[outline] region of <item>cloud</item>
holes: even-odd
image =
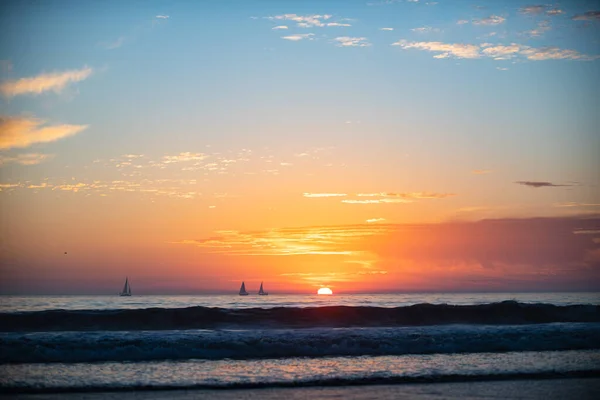
[[[545,32],[550,30],[551,28],[548,21],[540,21],[535,29],[529,31],[525,31],[524,34],[529,36],[530,37],[534,38],[541,37]]]
[[[468,44],[450,44],[439,42],[409,42],[405,40],[401,40],[392,44],[394,46],[399,46],[404,49],[416,49],[442,53],[443,58],[453,56],[457,58],[480,58],[479,47],[480,46]]]
[[[332,197],[343,197],[347,196],[347,194],[339,193],[303,193],[303,196],[309,198],[313,198]]]
[[[600,11],[589,11],[582,14],[578,14],[572,17],[572,20],[579,21],[599,21],[600,19]]]
[[[465,290],[474,289],[515,290],[600,289],[600,258],[588,256],[599,248],[594,240],[599,232],[600,218],[541,218],[484,220],[473,222],[449,222],[426,224],[369,224],[289,228],[259,231],[218,231],[206,238],[178,240],[170,243],[198,247],[201,252],[234,256],[297,256],[328,255],[328,264],[342,269],[328,271],[304,269],[288,271],[289,276],[307,277],[330,276],[363,283],[364,276],[348,277],[343,274],[361,271],[386,271],[390,282],[378,282],[378,289],[413,290]],[[351,270],[349,263],[368,266]],[[310,265],[299,258],[297,265]]]
[[[381,198],[379,199],[374,199],[362,200],[352,199],[342,200],[341,203],[354,204],[383,204],[406,203],[411,203],[414,201],[409,199],[399,198]]]
[[[575,50],[567,49],[563,49],[556,47],[544,47],[540,48],[524,48],[521,52],[527,59],[535,61],[548,60],[571,60],[592,61],[600,58],[600,56],[592,56],[580,53]]]
[[[472,24],[477,25],[498,25],[503,23],[507,20],[504,17],[493,15],[490,16],[485,18],[473,20]]]
[[[458,25],[462,25],[467,24],[470,22],[467,20],[458,20],[457,23]]]
[[[563,49],[556,47],[545,47],[537,48],[513,43],[509,45],[500,45],[494,46],[488,43],[479,45],[469,44],[453,44],[438,42],[410,42],[405,40],[401,40],[391,44],[406,49],[414,49],[442,53],[434,56],[434,58],[450,58],[448,57],[475,59],[484,56],[493,58],[497,60],[503,60],[519,56],[533,61],[552,60],[568,60],[591,61],[600,58],[600,56],[592,56],[580,53],[575,50],[567,49]]]
[[[530,5],[532,6],[528,6],[520,8],[519,11],[521,14],[536,15],[543,13],[545,11],[546,7],[545,5]]]
[[[298,34],[287,36],[280,37],[283,39],[293,41],[299,41],[304,39],[313,40],[314,40],[313,36],[315,35],[311,33],[307,34]]]
[[[551,187],[563,187],[576,186],[573,184],[555,184],[550,182],[540,181],[517,181],[516,184],[522,185],[534,188]]]
[[[24,148],[36,143],[41,143],[52,142],[70,136],[75,135],[88,128],[88,125],[63,125],[41,126],[46,123],[41,120],[25,118],[26,117],[0,117],[0,150],[14,148]]]
[[[167,15],[156,15],[156,17],[154,18],[161,19],[167,19],[171,18]]]
[[[378,30],[385,31],[393,31],[394,29],[395,28],[383,27],[385,28],[381,28]]]
[[[411,31],[418,33],[424,34],[425,33],[438,33],[442,31],[438,28],[434,28],[427,26],[424,27],[416,28],[411,29]]]
[[[120,47],[124,44],[125,40],[125,38],[123,35],[113,42],[103,44],[106,49],[110,50],[115,49]]]
[[[566,202],[562,203],[558,203],[552,205],[555,207],[600,207],[600,203],[589,203],[569,202]]]
[[[34,77],[27,78],[23,78],[16,80],[3,82],[0,86],[0,93],[7,97],[11,97],[24,94],[32,94],[37,95],[47,91],[53,91],[58,93],[64,89],[69,83],[81,81],[89,77],[93,71],[89,66],[82,69],[51,73],[44,73]]]
[[[286,29],[287,31],[288,27],[284,25],[279,25],[281,26],[276,26],[271,29],[273,30],[277,30]]]
[[[562,10],[557,8],[549,9],[547,5],[533,5],[520,8],[519,11],[521,14],[530,15],[539,15],[543,13],[549,16],[553,16],[562,14],[565,12]]]
[[[385,218],[375,218],[371,219],[367,219],[366,222],[369,223],[373,223],[382,222],[386,220]]]
[[[202,153],[183,152],[176,155],[170,156],[163,156],[162,161],[166,164],[182,162],[195,161],[200,161],[210,157],[206,154]]]
[[[332,16],[327,14],[323,15],[313,14],[315,15],[305,15],[303,16],[295,14],[283,14],[279,15],[270,17],[264,17],[267,19],[275,21],[284,20],[288,20],[295,21],[298,27],[306,28],[313,27],[324,27],[329,25],[323,21],[329,20]]]
[[[348,27],[352,26],[352,25],[345,23],[339,23],[333,22],[331,23],[330,23],[325,24],[329,27]]]
[[[437,199],[451,197],[456,195],[453,193],[446,193],[424,192],[405,192],[401,193],[385,192],[380,193],[360,193],[355,196],[360,197],[380,197],[393,198],[416,199]]]
[[[492,172],[492,170],[484,169],[481,169],[477,170],[472,170],[471,172],[474,174],[487,174]]]
[[[519,53],[522,49],[520,45],[513,43],[507,46],[500,45],[498,46],[487,47],[481,51],[482,53],[487,56],[498,60],[511,58],[515,55]]]
[[[41,163],[54,157],[54,154],[25,153],[13,157],[0,155],[0,166],[5,164],[14,163],[27,166],[32,165],[36,165]]]
[[[371,45],[365,37],[349,37],[346,36],[342,37],[338,37],[333,40],[337,42],[336,46],[341,47],[366,47],[371,46]]]
[[[349,256],[356,252],[351,250],[352,244],[361,239],[382,234],[386,229],[384,225],[369,226],[365,225],[352,225],[354,226],[313,227],[276,229],[265,231],[252,231],[242,232],[233,230],[217,231],[214,236],[203,239],[184,239],[170,243],[179,244],[194,245],[204,249],[210,253],[218,253],[232,255],[290,256],[295,255],[316,255]]]

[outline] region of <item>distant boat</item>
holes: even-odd
[[[241,296],[247,296],[249,294],[246,290],[245,288],[245,284],[243,281],[239,292],[240,297]]]
[[[265,296],[268,295],[268,292],[265,292],[263,289],[263,284],[261,281],[261,284],[260,289],[258,294],[261,295]]]
[[[123,288],[123,291],[118,295],[123,296],[131,296],[131,288],[128,282],[128,278],[126,278],[125,284]]]

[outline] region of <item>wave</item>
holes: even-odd
[[[51,310],[31,312],[0,313],[0,329],[4,332],[26,331],[31,332],[64,331],[207,329],[246,328],[301,328],[324,327],[380,327],[452,324],[527,324],[561,322],[600,322],[600,305],[580,305],[558,306],[550,304],[530,304],[511,301],[497,303],[474,305],[420,304],[395,308],[338,306],[303,308],[288,308],[284,307],[265,309],[261,308],[237,309],[194,307],[174,309],[160,308],[114,310]]]
[[[473,382],[491,381],[559,379],[572,378],[600,378],[600,369],[594,370],[552,371],[525,373],[468,374],[431,375],[427,376],[398,376],[354,378],[327,378],[297,381],[271,382],[245,382],[222,384],[215,383],[191,384],[156,384],[77,386],[31,387],[0,385],[3,393],[8,394],[32,394],[116,392],[147,391],[198,390],[224,390],[274,388],[295,388],[353,386],[428,383]]]
[[[130,331],[27,333],[0,333],[0,363],[66,363],[112,361],[146,361],[202,359],[210,360],[340,356],[367,356],[429,354],[476,353],[528,351],[581,350],[600,349],[600,323],[553,323],[549,324],[506,326],[472,325],[458,325],[423,327],[383,328],[369,328],[237,330]]]

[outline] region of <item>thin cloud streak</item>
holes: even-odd
[[[394,46],[398,46],[405,50],[414,49],[439,53],[433,58],[447,58],[452,57],[456,58],[475,59],[486,57],[494,58],[496,60],[504,60],[519,56],[532,61],[553,60],[568,60],[591,61],[598,59],[600,56],[594,56],[583,54],[571,49],[563,49],[556,47],[544,47],[536,48],[515,43],[508,45],[492,45],[488,43],[484,43],[480,45],[472,44],[467,44],[435,42],[410,42],[406,40],[401,40],[391,44]]]
[[[540,181],[517,181],[516,184],[522,185],[534,188],[551,187],[566,187],[575,186],[572,184],[555,184],[550,182]]]
[[[0,149],[21,148],[25,148],[37,143],[44,143],[56,141],[71,136],[78,134],[88,128],[88,125],[61,125],[43,126],[45,121],[34,119],[19,117],[0,117]]]
[[[6,156],[0,155],[0,166],[11,163],[19,164],[25,166],[36,165],[53,158],[55,156],[52,154],[28,153],[23,154],[19,154],[16,156]]]
[[[13,97],[18,95],[29,94],[37,95],[49,91],[53,91],[59,94],[68,84],[81,81],[89,77],[92,73],[93,69],[89,67],[81,68],[83,69],[51,73],[44,73],[34,77],[26,78],[5,82],[0,85],[0,92],[6,97]]]

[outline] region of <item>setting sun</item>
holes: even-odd
[[[318,295],[332,295],[333,293],[331,289],[329,288],[320,288],[318,291]]]

